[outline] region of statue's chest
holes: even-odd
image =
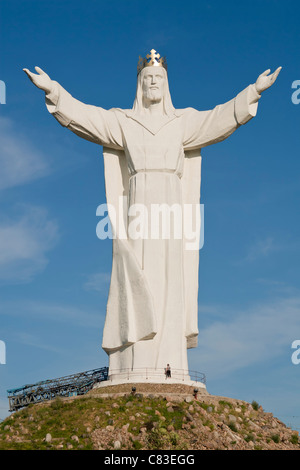
[[[174,119],[162,126],[157,132],[153,133],[143,125],[137,122],[132,119],[128,119],[125,126],[123,127],[124,149],[130,167],[137,171],[143,169],[161,169],[176,170],[180,160],[183,156],[182,141],[182,130],[180,124],[181,119]]]

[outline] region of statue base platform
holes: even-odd
[[[153,370],[144,369],[144,370],[109,371],[108,379],[94,385],[93,389],[111,386],[127,384],[150,384],[181,385],[198,389],[199,393],[206,393],[205,376],[197,372],[193,372],[178,370],[171,370],[171,377],[167,377],[164,370],[157,369]]]

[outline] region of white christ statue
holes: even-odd
[[[202,148],[222,141],[255,116],[261,93],[274,83],[280,71],[280,66],[272,75],[268,69],[258,77],[255,83],[250,85],[231,100],[208,111],[199,111],[193,108],[175,109],[172,103],[169,90],[166,60],[153,50],[146,57],[139,59],[136,96],[132,109],[105,109],[83,103],[75,99],[58,83],[36,66],[36,74],[24,69],[31,81],[45,92],[46,106],[59,123],[79,136],[103,147],[106,194],[107,202],[117,208],[119,198],[126,196],[128,203],[123,215],[126,231],[133,214],[131,209],[138,204],[149,209],[154,205],[178,206],[200,203],[201,153]],[[134,374],[147,368],[150,377],[152,371],[163,371],[167,363],[172,367],[172,380],[176,371],[188,371],[187,349],[197,346],[198,326],[198,276],[199,250],[185,250],[184,237],[121,237],[117,227],[113,226],[114,231],[111,282],[108,298],[102,345],[109,357],[109,371],[119,378],[124,371]]]

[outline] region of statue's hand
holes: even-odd
[[[35,86],[45,91],[46,94],[49,94],[53,89],[53,83],[49,76],[40,68],[39,67],[35,67],[35,69],[38,73],[39,74],[35,74],[24,68],[24,71]]]
[[[255,84],[256,89],[259,94],[260,94],[265,90],[274,84],[280,71],[281,71],[282,67],[278,67],[275,72],[270,75],[270,69],[267,70],[260,75],[259,76]]]

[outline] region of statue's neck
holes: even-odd
[[[164,115],[163,102],[163,100],[157,101],[144,100],[143,106],[144,108],[145,115],[151,116],[160,116]]]

